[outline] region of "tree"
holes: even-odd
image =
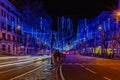
[[[106,34],[106,33],[102,28],[101,32],[100,37],[102,41],[103,48],[101,48],[106,50],[102,53],[107,54],[108,43],[107,41]]]

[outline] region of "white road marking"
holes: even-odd
[[[85,68],[86,70],[94,74],[95,74],[97,73],[88,68]]]
[[[24,64],[31,63],[37,60],[40,60],[45,59],[50,57],[48,56],[49,57],[44,57],[36,59],[33,59],[32,61],[32,59],[28,61],[24,62],[14,63],[10,64],[0,65],[0,67],[4,67],[8,66],[17,65]]]
[[[62,72],[62,65],[60,65],[60,75],[62,80],[66,80],[65,79]]]
[[[83,64],[82,66],[81,64],[80,66],[84,68]]]
[[[120,69],[119,69],[115,67],[110,67],[115,70],[119,70],[120,72]]]
[[[0,65],[0,67],[4,67],[9,66],[18,65],[23,64],[32,63],[34,61],[30,60],[32,61],[23,62],[15,63],[10,64]]]
[[[0,72],[0,74],[8,72],[19,69],[27,67],[33,65],[35,63],[31,64],[21,67],[13,69],[12,69],[5,71]]]
[[[21,58],[29,58],[31,56],[13,56],[15,57],[11,56],[13,57],[10,56],[8,57],[0,57],[0,60],[9,59],[19,58],[17,59]]]
[[[104,79],[108,80],[112,80],[111,79],[105,76],[104,75]]]
[[[32,60],[36,58],[30,58],[32,59],[28,58],[30,59],[24,59],[15,61],[11,61],[2,63],[0,63],[0,65],[9,64],[16,63],[24,61]]]
[[[37,70],[40,68],[42,68],[40,67],[42,66],[38,67],[32,70],[27,72],[15,77],[10,79],[10,80],[14,80],[18,78],[28,74]]]

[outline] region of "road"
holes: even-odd
[[[31,71],[33,71],[40,68],[42,63],[46,61],[46,59],[50,58],[50,56],[46,56],[42,57],[39,56],[35,57],[31,56],[33,57],[27,57],[23,58],[17,57],[19,58],[10,58],[10,59],[8,58],[4,59],[0,58],[0,80],[14,80],[22,75],[27,73]]]
[[[78,55],[67,55],[62,64],[60,67],[60,74],[63,80],[120,80],[120,61],[118,60],[105,59],[93,57],[82,56]]]

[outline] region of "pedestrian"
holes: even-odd
[[[60,60],[60,53],[61,52],[57,51],[57,62],[61,61]]]
[[[57,56],[55,50],[53,54],[54,58],[54,62],[56,65]]]

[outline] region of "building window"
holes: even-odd
[[[13,40],[15,43],[15,36],[13,36]]]
[[[12,16],[10,16],[10,20],[12,20]]]
[[[8,13],[7,15],[7,19],[10,20],[9,15]]]
[[[8,45],[8,52],[10,52],[10,45]]]
[[[15,51],[15,45],[13,45],[13,51]]]
[[[2,27],[4,30],[4,22],[2,22]]]
[[[10,41],[10,34],[8,34],[8,41]]]
[[[2,7],[4,7],[4,3],[3,2],[1,3]]]
[[[10,9],[11,8],[7,7],[7,10],[10,11]]]
[[[6,46],[4,45],[2,45],[2,50],[5,51],[6,51]]]
[[[11,26],[7,24],[7,31],[11,31]]]
[[[4,17],[6,17],[6,12],[4,10]]]
[[[6,40],[6,34],[4,33],[2,33],[2,39],[5,40]]]
[[[17,41],[19,44],[19,38],[17,36]]]
[[[20,43],[22,43],[22,38],[20,38]]]
[[[1,12],[2,16],[4,16],[4,11],[2,9]]]

